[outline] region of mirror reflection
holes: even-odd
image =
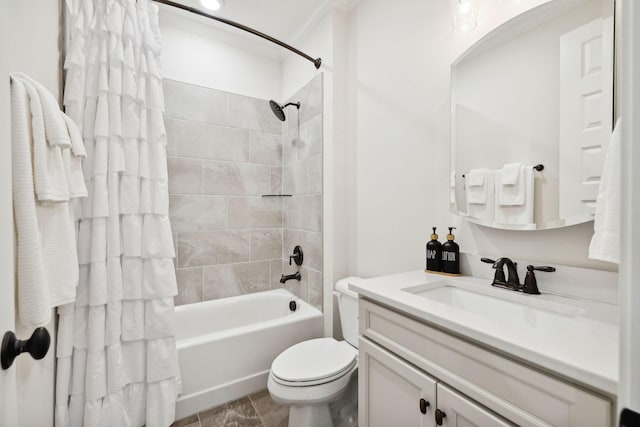
[[[471,47],[451,67],[452,140],[451,211],[478,223],[504,229],[545,229],[580,223],[593,219],[603,160],[611,133],[613,110],[613,0],[566,1],[554,0],[536,7],[503,24]]]

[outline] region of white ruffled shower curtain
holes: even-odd
[[[174,297],[177,293],[173,261],[174,249],[168,214],[168,195],[162,84],[160,69],[160,42],[157,7],[146,0],[67,0],[68,46],[65,67],[67,73],[64,100],[66,112],[82,130],[87,156],[83,166],[89,196],[83,201],[78,218],[78,252],[80,275],[76,302],[59,308],[55,426],[168,426],[174,421],[176,400],[180,387],[174,332]]]

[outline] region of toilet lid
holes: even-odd
[[[357,350],[344,341],[338,341],[332,338],[320,338],[301,342],[289,348],[276,357],[272,364],[271,371],[274,376],[287,382],[314,382],[332,377],[336,378],[340,374],[351,369],[357,362]]]

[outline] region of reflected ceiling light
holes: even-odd
[[[224,4],[224,0],[200,0],[201,5],[206,8],[210,10],[217,10],[221,8]]]
[[[456,0],[454,16],[455,26],[456,30],[461,33],[467,32],[473,30],[477,24],[477,13],[478,11],[477,0]]]

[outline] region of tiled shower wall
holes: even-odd
[[[283,187],[298,190],[283,181],[283,156],[289,141],[293,145],[299,141],[282,140],[285,127],[271,112],[267,101],[165,79],[165,122],[168,138],[168,152],[170,215],[176,249],[176,269],[179,293],[175,300],[177,305],[261,291],[283,286],[279,283],[284,259],[296,244],[310,247],[308,258],[306,251],[302,282],[287,282],[287,288],[306,300],[321,306],[321,234],[317,223],[321,218],[314,218],[314,226],[306,226],[299,218],[292,229],[285,227],[289,220],[289,203],[295,212],[298,193],[292,198],[269,198],[262,195],[283,193]],[[305,186],[299,193],[309,197],[308,173]],[[295,118],[295,109],[288,108],[288,122]],[[313,135],[313,141],[322,141],[321,126],[319,135]],[[301,132],[305,112],[301,108]],[[298,163],[307,157],[303,154],[298,156]],[[306,233],[318,233],[310,238]]]
[[[293,106],[286,109],[287,118],[284,129],[283,148],[283,192],[293,196],[284,203],[284,249],[283,270],[286,275],[296,271],[296,265],[289,266],[288,257],[296,245],[300,245],[304,252],[304,262],[300,269],[302,282],[291,281],[287,283],[286,288],[322,310],[322,216],[323,116],[322,112],[323,102],[322,74],[320,74],[285,102],[301,102],[299,113]]]

